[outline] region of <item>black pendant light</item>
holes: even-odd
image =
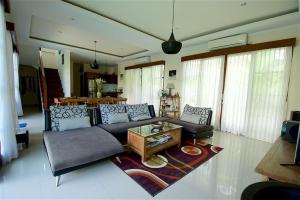
[[[99,66],[96,59],[96,45],[97,41],[94,41],[95,45],[95,59],[93,63],[91,64],[90,65],[91,68],[94,69],[98,69]]]
[[[174,36],[173,30],[174,26],[174,2],[175,4],[174,0],[173,1],[173,8],[172,25],[172,32],[170,36],[169,40],[162,43],[162,51],[163,49],[164,53],[169,54],[176,54],[181,50],[182,44],[181,42],[176,41],[175,37]]]

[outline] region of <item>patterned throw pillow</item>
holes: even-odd
[[[121,104],[102,104],[99,106],[101,115],[102,123],[103,124],[109,124],[109,120],[108,115],[110,113],[126,113],[125,105]]]
[[[147,103],[143,104],[127,105],[126,104],[126,109],[129,116],[131,120],[136,120],[134,121],[141,120],[139,116],[144,116],[141,118],[149,117],[148,119],[152,118],[151,117],[149,110],[148,105]]]
[[[186,104],[183,111],[184,114],[196,115],[200,115],[200,117],[199,124],[204,125],[206,125],[208,121],[209,115],[210,110],[211,112],[211,108],[205,108],[197,107],[193,107],[187,104]]]
[[[120,123],[129,122],[128,114],[126,113],[108,113],[108,124]]]
[[[88,111],[87,113],[86,105],[77,105],[75,106],[50,106],[50,110],[51,124],[52,131],[59,131],[59,119],[74,118],[84,117],[88,116]]]

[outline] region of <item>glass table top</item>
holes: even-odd
[[[152,124],[136,127],[128,129],[128,131],[130,131],[134,133],[143,137],[154,136],[152,135],[163,133],[180,128],[182,128],[182,126],[174,124],[167,122],[163,122],[163,124],[162,128],[159,129],[154,127],[154,125]]]

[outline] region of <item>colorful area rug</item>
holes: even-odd
[[[174,146],[166,150],[162,151],[155,155],[150,159],[146,162],[141,162],[141,157],[133,152],[126,152],[119,156],[119,160],[115,158],[111,160],[114,163],[148,192],[153,196],[154,196],[160,192],[176,182],[221,151],[224,148],[222,148],[198,141],[196,145],[193,144],[192,141],[184,141],[181,147]]]

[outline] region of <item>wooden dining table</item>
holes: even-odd
[[[87,104],[91,106],[95,106],[101,104],[111,104],[122,103],[126,104],[127,100],[127,98],[117,97],[104,97],[100,98],[92,97],[62,97],[58,98],[54,98],[54,101],[55,105],[74,105]]]

